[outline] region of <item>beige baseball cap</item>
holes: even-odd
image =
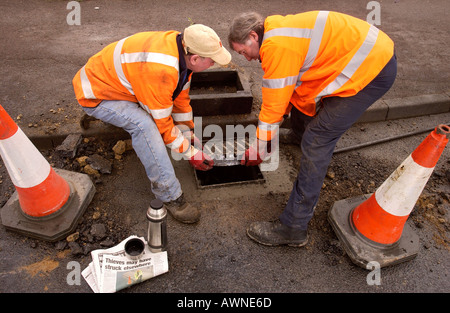
[[[184,33],[183,43],[186,53],[196,54],[202,57],[209,57],[217,63],[221,65],[227,65],[231,60],[231,54],[224,48],[220,39],[213,29],[204,25],[200,24],[195,24],[185,28]]]

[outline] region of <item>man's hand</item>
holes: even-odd
[[[195,169],[205,171],[209,170],[213,167],[214,163],[214,161],[206,154],[199,150],[198,150],[196,154],[189,160],[190,163]]]
[[[183,136],[189,140],[191,144],[192,145],[196,148],[200,150],[202,150],[202,143],[199,138],[195,136],[194,132],[192,130],[188,130],[183,132]]]
[[[263,160],[270,156],[271,150],[271,141],[266,141],[258,139],[255,139],[252,144],[250,144],[249,148],[246,150],[241,159],[241,165],[254,166],[258,165],[263,162]]]
[[[251,146],[245,151],[245,152],[242,157],[241,161],[241,165],[250,166],[254,166],[258,165],[263,162],[262,161],[261,157],[257,151]]]
[[[189,146],[191,147],[184,153],[183,154],[188,158],[189,162],[195,169],[205,171],[209,170],[213,167],[214,163],[214,162],[210,156],[204,153],[193,146]]]
[[[203,148],[202,142],[201,142],[199,138],[198,138],[193,134],[191,138],[191,144],[196,148],[200,150],[204,149]]]

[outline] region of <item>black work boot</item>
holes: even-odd
[[[279,133],[278,131],[279,137],[279,142],[283,144],[300,145],[301,143],[301,137],[295,134],[293,130],[289,128],[279,128]]]
[[[306,230],[299,230],[283,225],[280,220],[276,220],[269,222],[256,222],[251,224],[247,230],[247,235],[252,239],[261,244],[271,246],[286,245],[295,247],[299,247],[303,246],[307,243],[308,239]]]
[[[180,197],[175,200],[168,202],[164,203],[167,209],[172,216],[177,220],[183,223],[194,223],[199,221],[201,213],[197,208],[187,203],[185,199],[183,193]]]

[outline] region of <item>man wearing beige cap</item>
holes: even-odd
[[[210,170],[213,165],[213,159],[195,147],[200,143],[193,133],[193,113],[190,105],[189,90],[192,73],[206,70],[216,62],[221,65],[229,64],[231,57],[230,53],[223,47],[220,39],[212,29],[198,23],[186,28],[183,33],[175,31],[159,31],[138,33],[111,44],[90,58],[74,77],[73,84],[76,97],[83,110],[90,116],[124,129],[131,135],[133,148],[144,166],[154,195],[165,203],[172,216],[183,223],[194,223],[200,219],[200,211],[185,201],[180,184],[176,176],[166,148],[182,155],[197,170]]]

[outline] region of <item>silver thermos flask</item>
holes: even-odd
[[[148,236],[147,238],[150,251],[154,252],[158,252],[165,251],[167,247],[167,220],[166,222],[167,211],[162,201],[158,199],[151,200],[151,202],[147,212],[148,226]]]

